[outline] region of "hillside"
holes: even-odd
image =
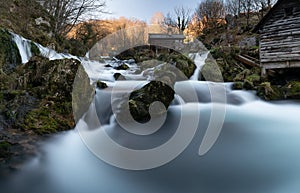
[[[24,0],[20,1],[14,0],[0,0],[0,19],[1,17],[0,24],[0,28],[4,28],[12,31],[23,36],[28,39],[30,39],[43,45],[43,46],[47,46],[52,43],[55,42],[55,38],[51,28],[52,24],[51,18],[43,8],[34,0]]]

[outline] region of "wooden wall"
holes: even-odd
[[[260,58],[262,67],[266,69],[277,68],[296,67],[300,67],[300,0],[291,0],[286,2],[279,6],[273,11],[271,16],[266,22],[260,31]],[[285,8],[293,8],[293,15],[286,16]]]

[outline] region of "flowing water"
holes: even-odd
[[[75,130],[60,134],[43,143],[41,155],[30,161],[22,171],[6,180],[1,187],[1,192],[22,193],[54,193],[80,193],[84,192],[93,193],[105,192],[122,193],[201,193],[298,193],[300,189],[300,106],[298,102],[288,101],[273,103],[267,103],[260,100],[251,92],[231,90],[231,83],[217,83],[196,81],[195,75],[191,80],[177,82],[175,86],[176,96],[172,104],[169,108],[165,122],[158,131],[150,135],[144,136],[134,135],[124,130],[115,120],[112,112],[113,96],[113,90],[97,90],[96,95],[87,113],[78,123]],[[121,169],[110,165],[99,159],[87,147],[88,143],[82,140],[78,132],[85,132],[93,137],[93,143],[97,145],[106,145],[101,142],[103,131],[121,146],[139,150],[150,149],[163,144],[173,136],[183,116],[192,117],[200,111],[198,119],[199,123],[187,122],[183,126],[187,131],[196,124],[197,130],[191,142],[181,154],[169,163],[153,169],[138,171]],[[211,149],[204,156],[199,156],[199,148],[210,125],[218,121],[222,122],[221,132]],[[100,63],[85,62],[85,68],[92,79],[98,79],[99,73],[104,73],[103,80],[111,81],[115,70],[106,68]],[[144,85],[146,80],[139,80],[143,73],[131,77],[136,81],[110,82],[111,86],[120,85],[126,87]],[[202,66],[199,61],[205,61],[207,54],[195,56],[198,69]],[[131,159],[123,155],[117,155],[119,159],[124,160]],[[212,118],[217,112],[222,112],[218,119]],[[191,91],[195,91],[195,97],[190,96]],[[136,68],[135,64],[131,64],[131,69]],[[129,76],[129,72],[119,71]]]

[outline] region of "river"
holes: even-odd
[[[300,189],[300,106],[298,102],[292,101],[281,101],[269,103],[260,100],[251,91],[232,91],[230,83],[215,83],[198,81],[194,79],[176,83],[175,89],[177,96],[168,110],[166,119],[159,130],[150,135],[134,135],[122,129],[112,115],[111,106],[113,90],[98,90],[89,110],[79,122],[74,130],[59,134],[44,142],[41,147],[41,154],[29,161],[21,171],[5,180],[1,185],[1,192],[10,193],[80,193],[84,192],[93,193],[105,192],[120,193],[201,193],[298,193]],[[95,147],[103,146],[103,131],[121,146],[138,150],[146,150],[160,146],[172,138],[181,123],[182,117],[195,117],[195,122],[184,122],[182,127],[188,133],[193,126],[197,127],[190,141],[180,154],[161,166],[145,170],[130,170],[119,168],[99,159]],[[215,136],[217,140],[204,153],[199,155],[199,149],[205,137],[210,126],[218,123],[221,125],[219,135]],[[117,158],[122,161],[126,162],[132,158],[120,153]],[[132,84],[139,85],[143,83],[136,80],[129,83],[123,82],[122,86]],[[191,90],[195,91],[195,98],[191,98],[189,94]],[[112,74],[110,69],[106,74]],[[111,85],[119,84],[116,82]]]

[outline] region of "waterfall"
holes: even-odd
[[[81,61],[83,59],[76,56],[70,55],[72,54],[62,53],[58,53],[54,50],[50,48],[46,47],[27,39],[19,35],[15,34],[11,32],[11,34],[13,37],[13,39],[12,39],[16,44],[18,48],[20,55],[21,55],[22,63],[23,64],[27,63],[33,55],[31,51],[31,45],[34,44],[37,46],[40,52],[40,55],[49,59],[49,60],[68,59],[76,59]]]
[[[28,40],[16,34],[12,33],[10,34],[13,36],[13,40],[16,44],[18,48],[22,61],[22,65],[23,64],[27,63],[32,56],[31,49],[31,41]]]
[[[206,52],[202,54],[198,53],[193,53],[188,56],[193,59],[195,63],[196,67],[196,68],[193,75],[190,78],[190,80],[199,80],[199,75],[202,68],[205,64],[205,62],[208,56],[209,52]]]

